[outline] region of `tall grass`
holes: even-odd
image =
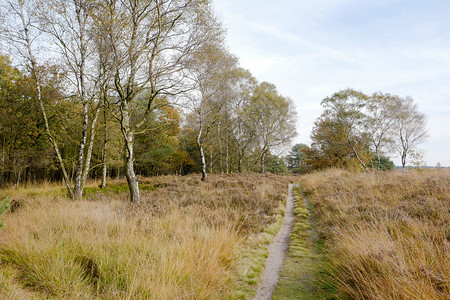
[[[302,183],[319,219],[320,238],[324,242],[327,255],[330,261],[328,268],[329,280],[335,284],[337,297],[359,299],[450,299],[450,172],[444,170],[415,172],[368,173],[354,174],[340,170],[330,170],[302,177]]]
[[[54,186],[2,191],[1,196],[8,195],[15,199],[15,208],[3,217],[7,226],[0,230],[0,299],[41,299],[45,298],[64,299],[215,299],[232,298],[240,283],[238,253],[246,248],[247,241],[261,234],[268,226],[276,221],[280,202],[284,200],[289,178],[272,175],[247,174],[211,176],[205,184],[195,176],[168,176],[142,179],[142,204],[131,206],[128,201],[125,182],[115,181],[103,193],[92,183],[88,189],[86,200],[73,202],[64,198],[64,189]]]

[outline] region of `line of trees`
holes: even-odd
[[[1,140],[0,185],[11,181],[16,184],[45,179],[63,181],[71,198],[78,199],[82,197],[85,181],[90,177],[102,178],[102,187],[106,184],[107,175],[125,175],[130,189],[131,202],[139,202],[140,198],[137,174],[145,175],[202,171],[202,179],[206,180],[207,172],[232,172],[276,170],[283,167],[283,161],[273,154],[287,145],[295,134],[295,113],[292,101],[280,95],[273,84],[257,82],[248,71],[239,67],[237,59],[227,52],[223,44],[224,32],[207,0],[74,0],[67,1],[6,0],[1,7],[1,37],[10,46],[9,53],[18,67],[14,67],[6,55],[0,56],[0,136]]]
[[[338,92],[324,99],[321,104],[324,108],[322,115],[316,120],[311,135],[312,142],[311,147],[304,145],[296,145],[288,157],[289,168],[297,172],[304,172],[333,166],[379,170],[389,169],[395,167],[388,157],[389,154],[399,155],[404,170],[411,157],[417,156],[417,146],[425,141],[427,137],[426,120],[425,114],[421,113],[411,97],[401,97],[385,93],[379,92],[368,95],[353,89],[347,89]]]

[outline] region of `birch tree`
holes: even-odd
[[[250,112],[251,100],[257,84],[256,80],[249,71],[241,68],[235,68],[232,73],[231,83],[233,95],[232,98],[232,106],[233,130],[237,145],[238,163],[238,172],[243,173],[243,164],[248,148],[253,144],[256,137],[256,127],[252,125],[252,120]]]
[[[236,64],[236,60],[224,49],[219,40],[213,42],[205,43],[198,51],[193,54],[188,63],[192,81],[195,85],[195,89],[189,96],[188,107],[196,117],[197,127],[197,132],[196,141],[200,156],[201,161],[202,181],[205,181],[207,177],[206,166],[206,160],[204,150],[204,143],[214,126],[220,119],[220,114],[227,101],[224,91],[226,91],[228,86],[230,76],[230,72]],[[210,162],[212,162],[212,156],[210,156]]]
[[[372,148],[377,160],[377,170],[380,170],[381,166],[381,161],[382,155],[387,153],[391,150],[394,139],[394,126],[396,122],[396,111],[400,110],[401,99],[397,96],[396,96],[379,92],[373,94],[367,104],[367,115],[364,122],[364,130],[367,134],[370,140]]]
[[[38,71],[39,64],[36,55],[36,50],[35,43],[39,37],[41,31],[37,29],[38,23],[35,13],[39,4],[35,1],[16,0],[18,1],[7,0],[6,5],[2,6],[2,12],[8,16],[8,21],[4,24],[9,24],[7,28],[2,28],[3,37],[11,43],[19,57],[23,60],[24,65],[31,75],[33,79],[36,89],[37,98],[44,122],[46,134],[54,149],[58,160],[69,197],[73,198],[73,192],[71,188],[69,178],[60,150],[58,143],[50,129],[47,116],[47,112],[42,95],[41,80]]]
[[[39,14],[41,26],[41,29],[51,37],[64,64],[68,71],[69,76],[67,78],[71,84],[75,96],[82,106],[82,125],[75,173],[73,195],[74,199],[81,199],[85,182],[88,176],[96,131],[96,126],[101,105],[99,101],[95,101],[96,97],[98,78],[96,73],[92,71],[94,67],[94,58],[95,48],[93,44],[94,36],[92,36],[92,14],[95,9],[94,2],[89,0],[77,0],[63,1],[51,0],[39,5],[40,10]],[[91,119],[89,108],[92,107],[92,114]]]
[[[209,18],[210,5],[208,1],[190,0],[106,0],[100,1],[101,5],[98,11],[99,16],[105,19],[103,31],[108,41],[108,49],[111,54],[110,68],[113,73],[113,85],[117,100],[115,104],[120,109],[116,117],[120,124],[122,134],[125,144],[125,164],[126,176],[130,191],[130,198],[132,202],[140,202],[140,197],[138,180],[134,168],[134,144],[135,135],[145,131],[144,125],[147,117],[153,109],[154,102],[157,97],[172,96],[185,92],[189,87],[184,86],[185,80],[185,74],[183,62],[186,56],[197,48],[206,36],[202,36],[205,19]],[[146,98],[144,112],[139,119],[133,118],[133,105],[137,96]]]
[[[292,100],[286,98],[279,94],[274,85],[266,82],[263,82],[257,86],[251,99],[251,105],[247,107],[244,113],[250,118],[251,125],[256,131],[256,145],[257,158],[254,164],[260,163],[261,168],[261,172],[265,173],[265,160],[266,156],[269,152],[289,145],[293,137],[297,134],[295,130],[296,113]]]
[[[418,111],[418,107],[410,96],[402,99],[401,103],[397,109],[396,113],[394,129],[395,133],[395,138],[394,143],[396,152],[400,155],[402,165],[404,172],[409,158],[415,151],[418,145],[426,141],[428,134],[426,127],[426,115]]]
[[[365,110],[368,99],[366,95],[361,92],[351,89],[347,89],[333,94],[333,95],[322,100],[321,105],[326,109],[322,115],[324,119],[329,118],[332,122],[337,122],[342,130],[348,144],[354,156],[364,169],[368,170],[366,155],[367,149],[364,145],[366,144],[367,137],[364,130]],[[361,148],[357,146],[361,144]]]

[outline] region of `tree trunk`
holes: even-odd
[[[31,184],[32,179],[31,174],[31,166],[30,168],[31,159],[28,163],[27,168],[26,166],[25,172],[26,184]]]
[[[353,144],[349,138],[347,137],[348,142],[351,147],[353,152],[357,159],[364,168],[366,172],[368,169],[366,165],[361,159]]]
[[[223,150],[221,137],[221,133],[220,129],[221,127],[221,123],[219,120],[218,125],[218,134],[219,152],[219,157],[220,171],[223,175],[224,172],[223,167]]]
[[[140,195],[138,179],[134,171],[133,159],[132,154],[131,156],[127,156],[125,167],[126,167],[126,177],[127,181],[130,191],[130,201],[133,203],[139,203],[140,201]],[[134,151],[132,149],[132,145],[130,151]]]
[[[20,14],[25,36],[25,40],[31,65],[31,69],[32,77],[36,86],[37,92],[37,96],[44,121],[46,133],[54,149],[61,169],[68,194],[70,198],[73,198],[73,193],[70,184],[69,177],[68,177],[64,162],[61,155],[58,145],[56,141],[53,137],[50,132],[48,120],[42,98],[40,81],[39,81],[36,70],[37,70],[37,64],[35,59],[33,53],[31,46],[31,41],[29,36],[28,25],[27,21],[25,20],[25,16],[23,10],[24,3],[19,1],[20,9]]]
[[[17,172],[17,179],[15,187],[16,189],[19,188],[21,179],[21,172],[20,168]]]
[[[214,173],[213,172],[213,154],[211,151],[210,156],[210,174]]]
[[[98,119],[100,108],[99,104],[95,109],[94,117],[91,123],[90,132],[90,138],[86,155],[82,176],[81,187],[81,191],[85,190],[84,189],[84,185],[87,179],[90,169],[90,165],[92,154],[93,147],[95,139],[96,129],[96,124]]]
[[[201,139],[202,131],[203,127],[201,122],[200,124],[199,127],[199,131],[196,140],[200,155],[201,161],[201,166],[202,176],[201,180],[204,181],[206,181],[207,176],[206,167],[205,155],[204,154],[203,147]]]
[[[83,169],[85,158],[85,148],[87,139],[88,121],[88,105],[85,100],[83,103],[83,116],[82,133],[81,138],[78,155],[78,160],[75,174],[74,191],[74,200],[82,200],[83,185],[82,181],[83,173]]]
[[[377,170],[379,171],[381,168],[381,159],[378,149],[376,150],[377,160]]]
[[[242,152],[244,151],[239,150],[238,165],[238,172],[241,173],[242,173],[242,168],[243,158],[244,154]]]
[[[265,168],[264,163],[265,165],[265,156],[268,150],[267,151],[266,146],[264,146],[261,151],[260,153],[254,162],[252,167],[255,172],[256,172],[258,163],[260,164],[261,168],[260,172],[263,173],[264,173],[265,169],[263,168]]]
[[[5,164],[5,150],[3,146],[2,149],[0,160],[1,164],[0,171],[0,187],[4,186],[3,185],[4,168]]]
[[[229,149],[228,136],[227,134],[226,143],[226,173],[228,174],[230,173],[230,169],[229,154]]]
[[[266,152],[263,152],[261,156],[261,173],[265,173],[265,158]]]
[[[404,174],[406,171],[406,156],[407,158],[406,152],[403,152],[401,157],[402,167]]]
[[[101,188],[103,188],[106,186],[107,174],[106,152],[107,146],[107,141],[108,143],[107,136],[107,124],[106,113],[106,109],[104,106],[104,134],[103,139],[102,158],[102,177]]]
[[[125,147],[125,174],[129,188],[130,192],[130,201],[133,203],[139,203],[140,201],[139,183],[134,170],[134,134],[131,127],[131,119],[129,113],[129,104],[124,100],[122,106],[122,116],[121,129],[124,137]]]
[[[377,170],[379,171],[381,168],[381,158],[379,149],[380,147],[380,143],[375,143],[375,152],[377,159]]]

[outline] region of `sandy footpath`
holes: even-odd
[[[275,237],[273,242],[269,247],[269,255],[266,260],[265,269],[263,274],[261,283],[259,285],[254,299],[259,300],[272,299],[272,294],[278,280],[280,270],[282,266],[289,244],[289,240],[294,220],[294,203],[293,190],[294,184],[289,185],[288,195],[285,214],[283,224],[281,229]]]

